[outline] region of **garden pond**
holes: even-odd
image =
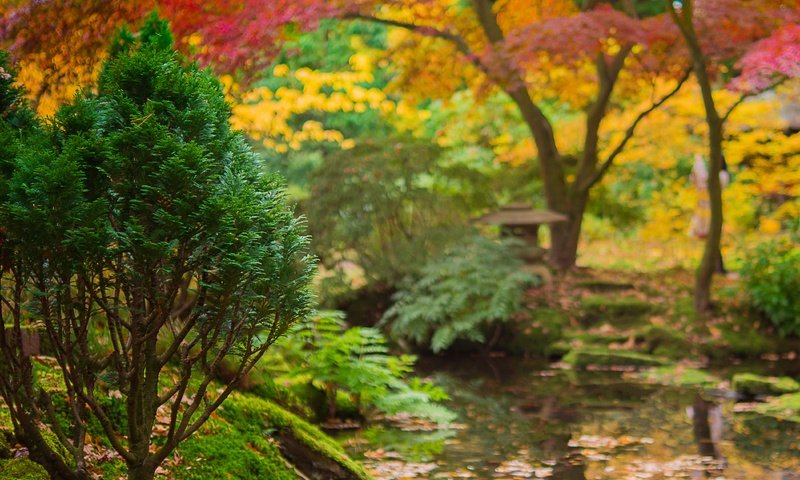
[[[409,421],[391,422],[361,430],[335,434],[355,458],[362,460],[377,479],[500,479],[545,478],[569,480],[596,479],[664,479],[668,478],[723,479],[800,480],[800,424],[744,412],[743,403],[735,404],[721,379],[720,389],[668,386],[643,379],[637,372],[607,371],[576,371],[538,362],[504,358],[467,357],[456,359],[421,359],[418,372],[433,379],[451,394],[447,405],[460,416],[453,428],[431,430],[427,424]],[[739,370],[799,376],[800,361],[786,363],[759,363],[757,368],[741,364],[708,371],[723,380]]]

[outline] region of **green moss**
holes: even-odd
[[[568,322],[568,317],[566,313],[560,310],[545,308],[541,308],[530,311],[530,319],[519,322],[512,327],[513,331],[504,345],[497,345],[512,354],[531,354],[545,356],[551,355],[553,345],[564,337],[563,331]]]
[[[49,480],[50,478],[45,469],[40,465],[27,458],[17,458],[13,459],[0,461],[0,480]]]
[[[550,350],[550,357],[556,357],[560,358],[565,356],[570,351],[571,347],[569,343],[565,341],[557,341],[551,345]]]
[[[4,403],[0,400],[0,458],[7,458],[11,456],[11,452],[13,435],[13,427],[8,409]]]
[[[605,321],[615,326],[620,326],[633,325],[644,322],[647,316],[654,311],[652,303],[629,297],[609,297],[597,295],[588,297],[582,300],[581,304],[583,315],[583,321],[587,324],[595,324]]]
[[[756,407],[755,411],[760,414],[784,420],[800,423],[800,393],[791,393],[778,396],[771,399],[767,403],[760,404]]]
[[[127,477],[127,467],[124,461],[121,458],[115,457],[97,461],[93,466],[101,470],[103,479],[123,479]]]
[[[645,351],[655,355],[678,359],[686,357],[690,352],[690,346],[686,340],[685,335],[675,329],[656,325],[649,325],[636,334],[636,340],[642,343]]]
[[[578,368],[585,368],[591,365],[596,366],[661,366],[666,364],[665,360],[657,357],[645,354],[634,352],[618,350],[612,350],[601,347],[591,346],[573,348],[563,359],[564,362]]]
[[[634,285],[630,283],[605,281],[601,280],[589,280],[576,283],[577,287],[599,292],[621,291],[633,289]]]
[[[732,383],[732,388],[737,392],[747,395],[779,395],[787,393],[792,393],[800,391],[800,383],[793,379],[788,377],[768,377],[747,373],[741,373],[733,376]]]
[[[737,331],[732,328],[722,328],[722,335],[723,345],[732,353],[738,356],[746,358],[756,358],[766,353],[772,352],[776,350],[775,342],[771,340],[754,328],[743,328]]]
[[[267,430],[289,429],[294,437],[310,448],[335,462],[358,478],[363,479],[370,478],[361,465],[349,458],[341,446],[317,428],[277,405],[264,399],[248,395],[234,394],[225,403],[223,409],[219,411],[221,417],[227,420],[237,431],[262,434]]]
[[[607,333],[603,333],[579,331],[580,332],[572,332],[567,336],[572,340],[577,340],[582,344],[604,346],[614,343],[624,343],[629,339],[629,335],[622,332],[612,331]]]
[[[341,419],[363,420],[364,417],[359,407],[350,394],[342,391],[336,391],[336,416]]]
[[[278,480],[295,480],[296,476],[293,471],[284,461],[276,444],[270,441],[268,437],[260,432],[240,431],[228,422],[218,418],[212,418],[200,431],[178,447],[183,463],[172,471],[173,479],[204,480],[211,478],[235,479],[268,478]]]
[[[51,450],[57,454],[67,465],[74,466],[75,464],[74,458],[67,448],[49,428],[43,428],[39,430],[45,442]]]
[[[8,439],[6,434],[4,431],[0,431],[0,458],[7,458],[11,457],[12,451],[12,446]]]
[[[306,418],[314,422],[325,422],[328,412],[328,406],[325,392],[314,386],[312,382],[307,381],[292,384],[289,389],[292,395],[296,396],[310,413]]]
[[[719,383],[719,379],[708,373],[701,370],[674,365],[671,365],[647,370],[640,373],[639,377],[645,380],[663,385],[674,386],[692,386],[713,387]]]

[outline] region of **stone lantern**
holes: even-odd
[[[521,203],[512,203],[494,212],[489,213],[475,220],[479,224],[497,225],[500,227],[501,237],[510,237],[517,238],[523,241],[527,247],[521,256],[525,260],[530,263],[539,261],[543,258],[545,250],[539,246],[538,229],[543,224],[549,225],[555,223],[564,222],[568,220],[567,216],[553,211],[540,209],[532,209],[529,204]]]

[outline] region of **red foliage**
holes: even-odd
[[[703,51],[709,59],[719,61],[735,59],[744,54],[754,43],[768,36],[784,23],[798,17],[798,13],[795,2],[776,0],[695,0],[694,22]]]
[[[763,90],[783,78],[795,78],[800,76],[800,24],[793,23],[784,26],[769,37],[758,42],[742,57],[736,66],[741,70],[741,74],[731,83],[731,87],[739,90],[751,92]]]
[[[642,22],[606,5],[602,5],[592,10],[565,17],[550,18],[529,24],[508,34],[506,42],[508,50],[515,53],[517,60],[523,64],[535,64],[542,52],[558,63],[575,63],[594,58],[603,51],[609,41],[614,40],[620,45],[630,45],[646,42],[647,32],[643,27]]]
[[[170,20],[177,37],[199,34],[203,47],[197,55],[203,62],[209,62],[222,71],[233,71],[240,68],[250,72],[269,63],[272,57],[280,48],[280,42],[287,26],[295,26],[302,30],[314,28],[319,20],[333,15],[335,7],[332,2],[321,0],[239,0],[235,1],[165,0],[161,2],[165,14]]]

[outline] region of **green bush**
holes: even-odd
[[[13,155],[0,161],[0,255],[3,265],[3,306],[15,331],[30,318],[41,325],[63,369],[59,371],[70,416],[69,429],[50,443],[41,425],[50,408],[46,392],[33,396],[30,361],[16,344],[0,350],[0,392],[32,457],[60,476],[82,467],[83,448],[73,444],[96,419],[101,428],[97,431],[126,461],[131,478],[150,477],[163,458],[201,426],[238,381],[236,377],[213,392],[206,391],[225,355],[236,359],[243,376],[295,319],[309,314],[312,261],[306,254],[305,228],[287,204],[280,177],[266,174],[242,134],[230,129],[230,108],[214,75],[185,60],[174,50],[167,22],[151,14],[137,36],[123,29],[116,37],[93,90],[85,90],[58,111],[45,130],[47,142],[23,139],[19,147],[1,145],[0,153]],[[6,141],[19,119],[12,89],[0,82],[0,142]],[[105,402],[97,380],[114,386],[123,398],[120,402]],[[172,419],[165,434],[152,425],[165,409]],[[5,326],[0,336],[19,344],[19,334],[5,335]],[[69,451],[69,461],[59,459],[59,447]],[[165,390],[159,385],[166,376],[171,381]]]
[[[423,266],[420,278],[405,285],[395,296],[396,303],[384,314],[382,322],[389,325],[394,336],[410,340],[421,346],[430,347],[435,353],[444,350],[460,339],[478,342],[485,342],[489,333],[521,309],[524,289],[539,282],[538,278],[524,271],[522,262],[513,252],[517,243],[508,241],[498,242],[479,237],[473,237]]]
[[[386,340],[381,332],[375,328],[357,327],[346,329],[342,312],[328,311],[320,313],[315,319],[301,323],[293,332],[292,339],[305,339],[306,346],[288,346],[289,350],[306,352],[303,359],[290,375],[300,379],[310,379],[315,386],[325,392],[328,404],[328,417],[336,417],[338,407],[337,398],[343,393],[348,395],[357,408],[365,414],[369,408],[388,414],[404,413],[446,424],[454,419],[454,414],[436,402],[447,398],[445,392],[429,382],[413,378],[406,380],[413,369],[415,358],[409,355],[393,356],[389,352]]]
[[[800,247],[788,241],[772,241],[761,244],[749,254],[741,272],[744,288],[751,305],[763,313],[772,323],[782,335],[800,335],[800,265]]]
[[[407,275],[419,269],[426,256],[437,252],[462,234],[463,226],[471,211],[492,204],[491,189],[481,183],[483,175],[463,166],[448,165],[442,148],[433,143],[407,138],[388,138],[362,142],[354,148],[328,155],[312,173],[310,179],[311,199],[306,205],[314,249],[326,267],[334,271],[346,265],[356,265],[362,269],[365,283],[396,285]],[[327,286],[326,291],[336,290]]]

